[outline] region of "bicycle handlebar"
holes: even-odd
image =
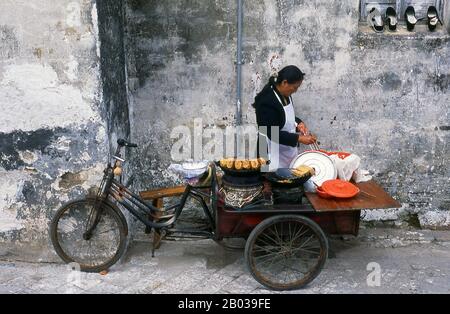
[[[137,148],[138,146],[139,145],[128,142],[127,141],[123,139],[120,139],[117,141],[118,145],[123,147],[123,146],[131,148]]]

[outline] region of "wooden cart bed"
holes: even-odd
[[[237,211],[226,206],[219,206],[217,214],[218,216],[217,231],[220,237],[228,237],[245,236],[249,234],[254,227],[265,219],[277,214],[301,214],[309,217],[318,223],[325,232],[329,234],[346,235],[358,235],[360,222],[360,214],[362,210],[400,208],[401,204],[390,196],[379,184],[373,181],[357,184],[362,192],[356,197],[348,200],[328,199],[324,199],[313,193],[305,193],[310,204],[292,205],[283,205],[265,206],[261,208],[256,208],[252,210],[245,210]],[[142,198],[152,201],[156,207],[162,208],[164,203],[162,199],[182,195],[185,190],[184,186],[143,192],[141,194]]]
[[[307,198],[311,204],[313,210],[320,213],[325,212],[353,211],[375,209],[383,209],[400,208],[401,204],[390,196],[379,184],[373,180],[368,182],[355,184],[360,188],[361,192],[357,197],[348,200],[328,199],[322,198],[314,193],[306,193]],[[177,187],[167,188],[141,192],[140,194],[143,199],[152,201],[157,207],[161,208],[163,199],[182,195],[185,192],[186,186],[179,186]],[[304,210],[308,208],[308,205],[301,205],[297,206],[293,205],[285,205],[293,210],[298,206],[298,210]],[[283,206],[273,206],[274,210]]]

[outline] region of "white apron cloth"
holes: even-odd
[[[268,155],[271,162],[269,167],[270,171],[274,171],[280,168],[289,168],[291,163],[294,158],[298,156],[298,147],[293,147],[279,144],[270,140],[266,137],[268,144]],[[285,112],[286,120],[285,124],[280,131],[285,131],[291,133],[296,133],[297,126],[293,104],[292,98],[290,98],[290,103],[288,106],[284,106],[283,102],[275,91],[273,91],[280,103],[283,107]]]

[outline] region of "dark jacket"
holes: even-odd
[[[295,133],[290,133],[285,131],[281,131],[286,122],[286,118],[284,108],[275,95],[274,90],[282,100],[283,96],[274,88],[267,87],[255,98],[255,102],[254,106],[256,110],[256,115],[258,127],[264,126],[267,127],[267,137],[272,140],[271,127],[274,126],[279,126],[280,130],[279,139],[280,144],[287,146],[296,147],[298,144],[299,135]],[[301,124],[302,120],[296,117],[296,122]]]

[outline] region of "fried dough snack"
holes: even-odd
[[[259,161],[260,160],[254,159],[250,161],[252,171],[253,170],[259,170],[261,165]]]
[[[223,168],[227,168],[227,160],[226,159],[222,159],[221,161],[220,159],[220,167]]]
[[[252,166],[251,168],[251,162],[248,160],[244,160],[242,163],[242,168],[245,170],[251,170]]]
[[[260,166],[263,166],[267,164],[267,161],[265,159],[261,158],[259,158],[258,161],[260,164]]]
[[[256,159],[240,159],[242,160],[231,158],[226,158],[228,159],[224,159],[220,160],[220,167],[224,169],[235,170],[239,171],[244,170],[248,170],[246,171],[252,170],[257,171],[261,169],[261,166],[267,165],[267,161],[262,158]]]
[[[299,177],[303,177],[310,174],[313,175],[314,173],[314,169],[310,167],[301,165],[303,166],[296,167],[298,168],[292,170],[292,172],[295,176]]]
[[[236,160],[234,164],[235,171],[236,170],[242,170],[243,168],[243,161],[241,160]]]
[[[234,167],[234,163],[235,165],[234,159],[227,159],[225,163],[226,166],[224,167],[228,169],[233,169]]]

